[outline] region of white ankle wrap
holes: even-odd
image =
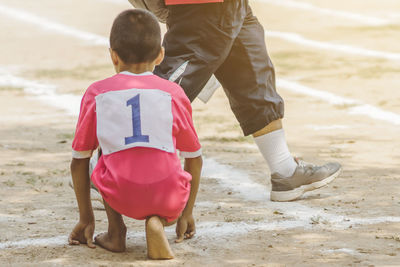
[[[284,177],[288,177],[292,176],[297,166],[295,161],[289,151],[286,141],[284,132],[283,128],[264,135],[256,137],[254,139],[261,153],[266,160],[272,174],[277,173]]]

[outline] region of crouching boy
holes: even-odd
[[[154,68],[163,60],[164,52],[161,43],[161,34],[157,19],[148,11],[137,9],[122,12],[114,21],[110,36],[110,55],[117,74],[109,78],[93,83],[86,91],[82,100],[80,113],[72,146],[73,154],[71,172],[79,210],[79,220],[69,236],[69,243],[73,245],[83,243],[92,248],[97,245],[114,252],[121,252],[125,250],[126,228],[121,214],[139,220],[146,220],[145,225],[148,255],[152,259],[172,259],[173,255],[163,228],[177,222],[176,230],[177,236],[176,242],[180,242],[185,238],[191,238],[195,233],[195,227],[192,211],[198,189],[202,164],[200,144],[192,122],[190,102],[180,86],[151,74]],[[90,178],[103,197],[109,225],[108,232],[98,235],[92,242],[95,226],[95,221],[90,199]],[[89,178],[89,163],[91,155],[100,146],[102,153],[93,172]],[[185,160],[183,170],[177,154],[177,149]]]

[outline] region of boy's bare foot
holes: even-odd
[[[95,237],[95,243],[104,248],[110,251],[115,252],[122,252],[126,250],[126,235],[127,229],[124,223],[122,216],[108,205],[106,201],[103,201],[107,215],[109,224],[108,228],[108,232],[100,234]]]
[[[102,233],[96,236],[95,239],[95,243],[100,246],[110,251],[115,252],[124,252],[126,249],[126,227],[122,228],[121,228],[119,232],[112,233],[108,232]]]
[[[162,220],[157,216],[153,216],[146,219],[146,235],[148,255],[149,258],[157,260],[162,259],[173,259],[173,254],[170,247],[166,236],[164,230],[164,224]]]

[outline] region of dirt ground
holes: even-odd
[[[144,237],[144,222],[126,218],[128,233],[127,252],[111,253],[100,248],[90,249],[85,246],[68,246],[67,236],[77,221],[78,214],[74,193],[68,185],[70,177],[71,144],[78,112],[77,101],[91,82],[114,74],[106,46],[85,40],[85,36],[70,33],[62,27],[43,27],[55,23],[107,38],[114,17],[130,5],[121,0],[51,1],[0,0],[0,137],[0,266],[7,266],[245,266],[400,266],[400,91],[400,15],[400,5],[397,0],[336,1],[306,0],[295,1],[338,12],[322,13],[315,9],[301,9],[260,0],[250,2],[266,31],[268,51],[276,67],[279,83],[282,79],[331,94],[315,97],[308,91],[294,91],[283,86],[278,88],[286,103],[284,126],[291,152],[307,161],[318,163],[337,161],[343,165],[342,175],[328,186],[306,194],[298,202],[276,203],[269,201],[270,184],[268,167],[250,137],[244,137],[231,111],[223,90],[219,89],[207,105],[197,100],[193,104],[195,125],[203,146],[205,161],[200,190],[194,214],[197,222],[197,236],[180,244],[174,244],[174,227],[167,228],[167,234],[176,257],[170,261],[151,261],[146,258],[146,245]],[[375,57],[314,47],[268,35],[268,31],[300,34],[304,38],[333,45],[343,45],[390,53],[392,57]],[[375,25],[337,15],[339,11],[385,19],[388,23]],[[97,234],[107,229],[106,216],[101,204],[94,201]],[[333,103],[328,99],[332,94],[354,102]],[[390,111],[377,118],[379,111]]]

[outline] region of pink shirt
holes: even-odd
[[[182,170],[181,164],[176,152],[177,148],[182,156],[188,158],[196,157],[201,155],[201,147],[192,122],[191,105],[182,88],[176,84],[158,77],[151,73],[135,74],[127,72],[122,72],[104,80],[93,83],[84,94],[81,104],[81,108],[74,139],[72,145],[74,158],[88,158],[99,145],[99,140],[105,144],[103,149],[110,147],[108,153],[104,153],[92,176],[92,180],[115,180],[122,179],[141,184],[150,184],[161,180],[172,175],[180,175],[187,176],[188,174]],[[127,101],[122,108],[132,117],[126,118],[117,114],[108,114],[110,116],[109,123],[113,123],[113,117],[117,122],[119,117],[126,120],[125,128],[130,129],[129,133],[122,133],[120,129],[114,133],[107,133],[110,127],[105,124],[100,127],[100,122],[97,122],[99,114],[96,114],[96,106],[104,95],[113,100],[115,95],[135,92],[136,89],[142,95],[139,102],[137,97],[130,98],[131,102]],[[163,97],[169,97],[170,101],[164,101],[166,105],[160,112],[156,103],[151,108],[144,106],[148,101],[143,96],[149,91],[157,93]],[[159,131],[149,128],[159,126],[165,128],[164,135],[172,135],[165,138],[160,137],[158,143],[153,143],[152,132]],[[167,122],[164,127],[162,122],[156,124],[151,121],[142,121],[149,117],[166,117],[171,112],[171,128]],[[144,141],[129,141],[133,130],[133,135],[148,136]],[[106,141],[114,142],[118,135],[125,138],[125,144],[121,138],[122,143],[111,146]],[[102,127],[105,129],[100,138],[98,130]],[[171,142],[172,152],[167,143],[164,147],[163,143]],[[108,188],[104,187],[99,190],[107,193]],[[105,108],[104,114],[101,118],[108,116]],[[135,102],[140,103],[139,109]],[[147,114],[143,114],[147,108]],[[117,123],[115,127],[120,127]],[[137,118],[138,113],[141,117]]]

